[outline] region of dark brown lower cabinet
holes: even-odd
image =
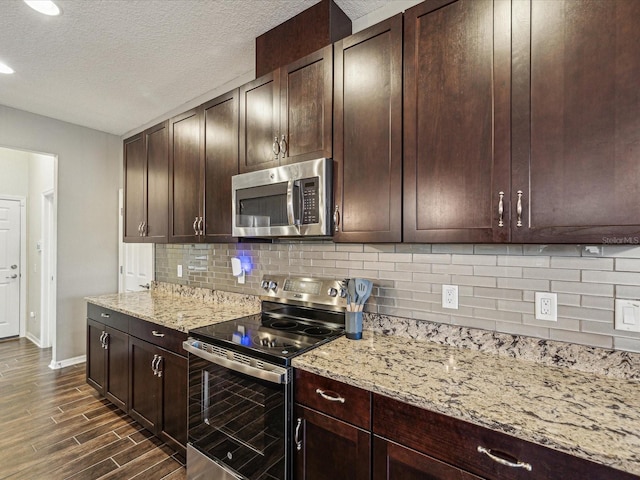
[[[88,318],[87,329],[87,382],[110,401],[126,412],[128,404],[129,381],[128,360],[128,335],[118,330]]]
[[[187,433],[187,359],[169,351],[134,337],[130,339],[131,402],[129,414],[146,428],[178,448],[186,446]]]
[[[373,436],[373,480],[480,480],[480,477],[470,474],[462,470],[411,449],[377,436]]]
[[[296,404],[294,419],[295,439],[295,478],[299,480],[334,480],[338,479],[361,480],[368,480],[370,476],[370,456],[371,436],[369,432],[329,416]]]
[[[182,340],[186,339],[186,334],[94,305],[89,303],[87,325],[87,382],[106,398],[160,438],[180,451],[185,452],[187,438],[187,410],[188,362],[181,349]]]

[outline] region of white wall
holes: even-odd
[[[118,199],[117,195],[121,165],[121,140],[116,136],[0,105],[0,146],[57,155],[57,224],[58,228],[57,245],[57,307],[56,338],[54,346],[54,361],[62,361],[85,354],[86,308],[85,296],[117,292],[117,265]]]
[[[27,219],[28,225],[27,232],[27,263],[25,267],[27,271],[27,319],[26,330],[33,338],[41,340],[41,264],[42,253],[38,248],[38,244],[42,239],[42,220],[43,212],[42,193],[54,188],[54,156],[48,155],[28,153],[29,189]],[[30,312],[34,313],[35,317],[30,317]]]
[[[25,152],[4,148],[0,147],[0,194],[15,196],[28,197],[28,164],[29,154]]]

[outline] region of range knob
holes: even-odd
[[[269,343],[269,345],[273,348],[275,348],[277,345],[277,343],[275,339],[272,339]]]
[[[269,282],[266,280],[262,280],[260,284],[261,288],[265,290],[268,290],[269,288]]]
[[[329,287],[327,294],[331,297],[336,297],[338,294],[338,292],[336,288],[331,287],[330,289]]]
[[[273,290],[275,293],[277,290],[278,286],[276,282],[274,281],[269,281],[268,285],[268,289]]]
[[[265,347],[269,346],[269,339],[265,337],[266,338],[262,338],[261,342],[262,346],[266,346]]]
[[[347,289],[343,287],[341,287],[340,290],[340,297],[342,298],[346,298],[347,296]]]

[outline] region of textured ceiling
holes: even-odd
[[[314,4],[318,0],[57,0],[64,13],[58,17],[47,17],[32,10],[21,0],[0,0],[0,58],[17,72],[12,75],[0,75],[0,104],[119,135],[136,128],[191,100],[254,70],[255,38]],[[353,21],[395,0],[335,0]]]

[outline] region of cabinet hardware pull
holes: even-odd
[[[517,204],[517,221],[516,226],[521,228],[522,224],[522,197],[523,193],[520,189],[517,192],[518,197]]]
[[[477,451],[486,455],[491,459],[496,462],[509,467],[516,468],[522,468],[528,471],[532,471],[532,467],[531,464],[519,461],[516,463],[510,461],[493,454],[491,450],[481,446],[477,446]]]
[[[17,274],[13,274],[9,276],[4,277],[7,279],[15,279],[17,278]]]
[[[110,314],[106,313],[101,313],[101,317],[104,318],[109,318],[110,316]]]
[[[139,237],[140,236],[142,236],[142,223],[144,222],[140,222],[138,226]]]
[[[283,158],[284,158],[287,151],[288,146],[285,137],[285,136],[283,133],[279,146]]]
[[[194,220],[193,225],[193,229],[196,235],[198,234],[197,226],[198,222],[198,217],[195,217]]]
[[[141,234],[142,236],[146,236],[147,234],[146,229],[147,231],[147,226],[145,221],[142,222],[142,227]]]
[[[152,335],[156,337],[163,337],[166,335],[163,333],[161,333],[155,330],[152,330]]]
[[[499,194],[498,213],[499,217],[498,226],[503,228],[504,224],[503,220],[504,208],[504,203],[503,199],[504,195],[504,192],[500,191]]]
[[[108,350],[109,346],[109,342],[108,344],[109,338],[109,333],[105,332],[104,341],[104,349],[107,350]]]
[[[154,357],[151,363],[151,367],[154,375],[155,377],[157,374],[157,366],[156,364],[159,357],[157,354],[154,354]]]
[[[336,205],[335,208],[333,217],[334,225],[334,230],[335,232],[339,232],[340,217],[339,209],[339,205]]]
[[[105,349],[105,338],[106,332],[104,331],[102,331],[101,336],[100,334],[99,340],[101,344],[101,348]]]
[[[280,147],[277,135],[276,137],[275,135],[274,140],[272,147],[272,150],[274,154],[276,161],[278,158],[278,156],[280,152]]]
[[[326,394],[325,391],[318,388],[315,392],[323,398],[329,401],[336,402],[345,403],[345,399],[338,394],[334,394],[337,396],[331,396]],[[328,392],[331,393],[336,393],[334,392]]]
[[[302,418],[298,418],[295,430],[294,438],[294,442],[296,446],[296,451],[301,451],[302,447],[302,440],[299,438],[300,430],[302,423]]]
[[[161,369],[162,356],[158,355],[158,357],[156,367],[157,376],[160,377],[162,377],[162,373],[163,373]]]
[[[203,235],[203,217],[199,217],[198,224],[198,235]]]

